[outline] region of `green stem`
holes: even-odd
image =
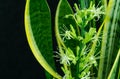
[[[92,47],[90,51],[90,53],[88,53],[87,58],[88,58],[95,53],[95,50],[99,36],[104,25],[105,21],[106,20],[104,20],[97,33],[96,38],[93,43]],[[87,59],[86,58],[86,60],[87,60]]]

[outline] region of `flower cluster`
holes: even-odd
[[[89,79],[90,77],[90,68],[93,66],[97,66],[97,62],[96,59],[98,58],[94,53],[90,55],[88,55],[91,49],[92,45],[94,41],[98,41],[99,40],[96,34],[97,34],[96,29],[95,27],[90,27],[88,25],[88,24],[91,20],[96,18],[97,16],[97,20],[99,19],[102,14],[104,14],[103,10],[102,12],[103,6],[95,8],[95,5],[90,4],[90,7],[87,9],[80,10],[77,5],[78,4],[75,4],[75,8],[76,12],[73,14],[66,15],[66,19],[67,17],[69,20],[69,16],[72,16],[75,22],[76,22],[76,26],[74,26],[71,24],[68,26],[67,26],[63,24],[63,28],[61,28],[60,34],[64,44],[65,44],[65,48],[64,46],[61,53],[61,49],[59,52],[60,62],[63,66],[62,69],[65,74],[66,75],[62,78],[65,79],[73,79],[77,77],[77,78],[84,79]],[[74,65],[76,68],[76,70],[74,70],[78,73],[75,73],[71,72],[71,69]],[[90,28],[86,29],[87,25],[89,27]],[[69,45],[73,45],[73,47],[71,46]],[[96,52],[96,50],[93,51]]]
[[[96,9],[95,5],[94,5],[91,3],[89,8],[88,9],[80,10],[77,5],[76,3],[75,5],[76,13],[74,15],[75,18],[74,18],[76,22],[81,28],[85,28],[89,21],[95,18],[97,18],[97,20],[99,20],[101,15],[106,14],[102,11],[103,7],[104,6],[98,7]]]

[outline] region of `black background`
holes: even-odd
[[[24,16],[25,0],[0,0],[0,79],[45,79],[44,69],[41,67],[34,57],[31,51],[27,42],[26,35],[25,36],[24,21]],[[56,7],[59,0],[48,0],[48,2],[50,6],[52,18],[52,21],[54,22],[54,19]],[[56,50],[55,46],[56,48],[55,36],[53,36],[54,46],[54,50]],[[69,0],[71,4],[72,2],[77,0],[75,0]],[[54,23],[53,24],[52,22],[53,26],[54,26]],[[57,66],[59,66],[58,64]],[[54,32],[53,33],[54,35]]]

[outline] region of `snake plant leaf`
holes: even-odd
[[[119,22],[118,21],[120,20],[119,15],[120,17],[120,8],[118,7],[120,7],[119,3],[120,5],[120,0],[118,0],[116,1],[115,10],[114,11],[112,24],[110,28],[110,32],[109,41],[110,43],[107,45],[111,47],[108,48],[108,53],[107,66],[106,72],[109,72],[112,66],[109,65],[113,64],[114,61],[116,56],[119,49],[119,44],[120,40],[117,39],[119,39],[118,35],[119,37],[120,35],[117,34],[120,34],[120,32],[116,32],[119,31],[120,31],[119,26]],[[106,76],[108,76],[107,73]]]
[[[81,9],[82,9],[86,8],[85,1],[86,0],[78,0],[78,1],[80,4]]]
[[[54,77],[59,79],[61,77],[54,71],[55,69],[53,58],[52,41],[52,37],[51,33],[52,35],[51,28],[51,17],[49,8],[47,4],[46,0],[27,0],[25,11],[25,28],[27,39],[33,54],[37,60],[45,70],[49,72],[53,77],[54,75]],[[52,77],[47,74],[47,76]]]
[[[63,33],[64,35],[63,31],[64,32],[68,30],[70,30],[71,27],[69,26],[76,26],[76,24],[73,17],[71,16],[69,16],[71,14],[73,14],[73,11],[67,0],[60,0],[58,5],[57,8],[55,19],[55,27],[56,37],[59,49],[60,50],[58,51],[62,51],[62,47],[66,48],[67,50],[68,46],[71,50],[77,51],[75,49],[77,45],[75,44],[79,44],[74,41],[72,41],[66,40],[64,42],[64,38],[66,38],[66,36],[64,36],[62,38],[61,34]],[[73,74],[76,75],[76,74],[75,72],[74,74],[75,70],[73,70]],[[73,27],[74,29],[77,27]],[[70,17],[66,18],[68,16],[67,15]],[[61,53],[63,52],[59,52]]]
[[[118,65],[119,67],[120,55],[120,48],[119,50],[114,63],[112,68],[108,77],[108,79],[115,79],[115,77],[117,73],[116,73]],[[119,75],[119,74],[118,73],[118,75]]]
[[[118,29],[119,27],[118,21],[120,20],[119,17],[120,12],[120,8],[118,7],[120,7],[119,3],[120,5],[120,0],[109,0],[109,2],[108,6],[106,10],[106,16],[105,23],[103,31],[102,43],[101,52],[101,57],[99,66],[98,79],[105,79],[107,78],[113,63],[117,54],[119,47],[119,45],[118,47],[120,41],[119,38],[119,33],[120,30]],[[117,30],[118,32],[116,32]]]
[[[69,16],[71,14],[73,14],[73,11],[67,0],[60,0],[60,1],[57,8],[55,19],[55,26],[56,38],[59,44],[60,42],[62,46],[63,44],[64,48],[66,46],[64,45],[71,46],[72,49],[73,47],[73,43],[75,46],[75,43],[71,42],[68,41],[64,42],[64,38],[66,38],[66,35],[61,36],[63,32],[64,35],[65,31],[70,30],[70,24],[74,26],[75,26],[76,26],[75,22],[72,16]],[[68,16],[68,18],[66,18],[68,14],[69,18]],[[75,28],[77,27],[73,27]]]
[[[61,32],[60,28],[63,28],[65,25],[66,27],[69,26],[70,22],[70,20],[66,18],[65,17],[65,16],[70,14],[73,13],[71,8],[68,2],[66,1],[68,0],[60,0],[57,8],[55,19],[55,28],[56,36],[57,40],[62,41],[61,37],[60,36],[60,30]]]

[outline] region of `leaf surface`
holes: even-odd
[[[52,36],[51,23],[51,18],[50,11],[47,4],[46,0],[27,0],[25,12],[25,29],[28,41],[29,44],[32,51],[32,52],[37,60],[43,67],[44,68],[52,75],[57,78],[61,77],[52,69],[55,69],[53,58],[52,40]],[[48,74],[46,75],[50,77],[52,77],[48,75]]]

